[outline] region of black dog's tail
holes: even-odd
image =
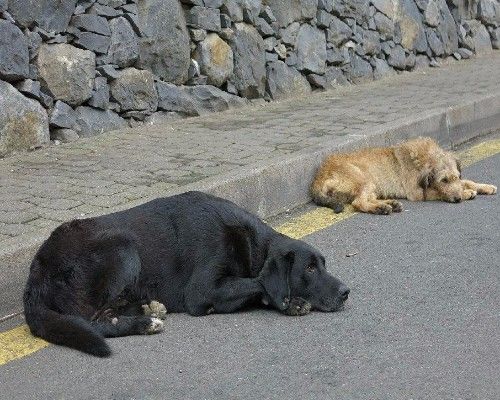
[[[33,282],[30,276],[24,295],[24,309],[26,321],[33,335],[38,336],[52,343],[69,347],[99,357],[106,357],[110,355],[111,351],[104,338],[90,323],[90,322],[79,316],[62,314],[55,311],[46,306],[43,297],[44,290]]]

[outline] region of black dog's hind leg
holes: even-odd
[[[93,321],[92,324],[104,337],[116,337],[132,335],[137,335],[152,334],[160,332],[163,330],[163,323],[160,319],[147,316],[129,316],[117,315],[119,316],[108,315],[97,321]]]
[[[92,324],[104,337],[116,337],[120,336],[149,334],[158,332],[163,329],[163,322],[151,313],[145,315],[142,305],[149,303],[148,299],[141,299],[140,291],[137,285],[141,268],[141,261],[135,243],[133,239],[119,232],[113,231],[107,231],[98,236],[91,245],[91,251],[99,265],[93,277],[91,296],[95,303],[96,311],[92,318]],[[155,302],[156,309],[161,309],[161,303]]]

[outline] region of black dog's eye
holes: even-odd
[[[312,264],[310,264],[306,267],[306,271],[310,273],[311,273],[315,272],[317,268],[316,269],[316,265]]]
[[[444,178],[440,181],[443,183],[449,183],[449,179],[448,178]]]

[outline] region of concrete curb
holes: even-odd
[[[338,137],[323,144],[287,156],[241,168],[234,172],[210,178],[167,192],[159,192],[137,201],[109,209],[109,213],[133,207],[157,197],[171,195],[191,190],[200,190],[229,199],[261,217],[269,217],[309,202],[309,185],[316,170],[324,157],[332,152],[352,150],[369,146],[386,146],[419,136],[429,136],[435,138],[443,147],[451,149],[476,137],[490,133],[500,128],[500,90],[495,93],[482,96],[472,97],[463,102],[453,106],[422,113],[408,118],[404,118],[385,124],[374,130]],[[30,261],[41,242],[46,239],[52,229],[46,229],[33,235],[14,239],[0,250],[0,257],[5,265],[16,266],[0,272],[0,286],[3,290],[3,303],[0,309],[0,316],[21,310],[21,297]]]

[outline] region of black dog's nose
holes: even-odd
[[[344,285],[339,288],[339,296],[342,301],[346,301],[348,298],[349,292],[350,294],[350,289],[346,286]]]
[[[454,203],[460,203],[462,201],[461,197],[454,197],[453,200]]]

